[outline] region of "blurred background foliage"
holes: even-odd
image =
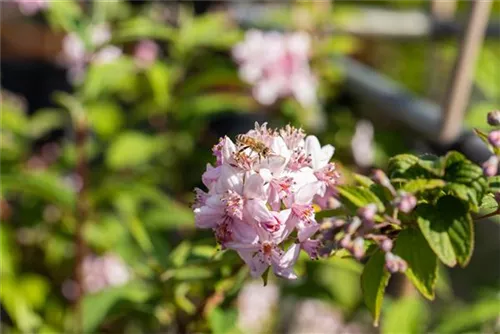
[[[306,110],[290,97],[265,108],[252,99],[250,87],[241,81],[229,51],[243,38],[244,30],[234,18],[239,10],[245,12],[245,4],[102,1],[52,1],[47,8],[33,16],[19,15],[16,2],[2,2],[2,16],[1,205],[0,259],[2,328],[7,333],[62,333],[82,329],[84,333],[193,332],[234,333],[260,332],[313,333],[421,333],[430,331],[438,333],[499,332],[499,266],[498,225],[478,223],[477,248],[469,268],[459,271],[442,268],[436,301],[429,304],[412,291],[405,291],[403,279],[391,282],[380,329],[371,327],[369,314],[363,305],[359,282],[362,265],[350,259],[333,258],[315,262],[301,260],[298,267],[302,278],[293,283],[272,279],[264,289],[261,283],[249,281],[247,270],[235,255],[218,250],[209,233],[194,230],[191,189],[200,185],[200,177],[219,137],[247,131],[255,121],[268,121],[273,127],[292,122],[336,147],[335,158],[344,169],[365,173],[372,167],[384,167],[389,157],[397,153],[430,151],[424,139],[408,135],[387,120],[379,119],[373,124],[361,119],[355,104],[343,93],[343,69],[330,59],[341,54],[357,59],[400,83],[418,96],[440,102],[457,50],[457,38],[396,40],[324,32],[332,22],[341,25],[360,21],[360,3],[354,1],[294,3],[273,12],[274,4],[259,15],[259,26],[287,30],[305,30],[313,35],[311,65],[320,82],[318,91],[321,107]],[[500,104],[500,45],[498,39],[486,40],[481,51],[466,126],[483,127],[485,115]],[[82,77],[78,81],[66,76],[70,71],[58,62],[63,36],[74,33],[83,42],[86,55],[95,55],[110,44],[123,51],[109,62],[86,58]],[[428,1],[371,1],[370,6],[384,9],[429,11]],[[22,47],[32,42],[19,27],[42,32],[48,54],[30,54]],[[135,50],[143,40],[153,41],[157,49],[152,60],[142,63]],[[111,37],[102,45],[92,43],[94,27],[104,24],[110,28]],[[470,4],[459,0],[456,17],[463,20]],[[75,267],[76,260],[84,263],[80,279]],[[492,17],[498,18],[500,3],[494,2]],[[79,296],[78,281],[85,293]],[[47,45],[54,38],[56,46]]]

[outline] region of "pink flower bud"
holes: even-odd
[[[496,110],[489,112],[487,116],[487,121],[489,125],[496,126],[500,125],[500,110]]]
[[[362,221],[357,217],[353,217],[353,218],[349,224],[348,223],[347,228],[346,230],[348,234],[354,234],[362,224]]]
[[[500,130],[493,130],[495,131],[491,131],[488,136],[488,140],[491,145],[496,148],[499,148],[500,146]]]
[[[339,244],[340,244],[341,247],[347,249],[351,248],[352,244],[351,236],[350,235],[346,235],[341,239]]]
[[[380,246],[383,251],[386,252],[386,253],[391,251],[393,247],[393,244],[392,240],[387,238],[388,239],[384,239],[381,243]]]
[[[395,194],[395,190],[386,174],[381,170],[379,169],[375,169],[372,175],[372,178],[374,182],[383,186],[390,190],[392,194]]]
[[[366,206],[359,209],[358,210],[357,212],[360,217],[364,220],[369,220],[369,221],[373,220],[377,211],[377,205],[372,203],[367,205]]]
[[[352,252],[355,258],[359,260],[360,259],[364,256],[365,252],[364,245],[364,240],[362,237],[358,237],[354,239],[352,246]]]
[[[415,207],[417,203],[417,200],[415,196],[409,193],[404,192],[400,192],[394,201],[394,205],[402,212],[407,213],[411,212]]]
[[[489,177],[494,176],[498,173],[499,160],[497,156],[496,155],[492,155],[489,159],[482,164],[482,167],[484,175]]]

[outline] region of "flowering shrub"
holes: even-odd
[[[374,324],[378,323],[383,294],[391,273],[403,272],[425,298],[433,299],[437,275],[438,260],[451,267],[467,265],[472,254],[474,242],[473,213],[477,213],[482,205],[491,202],[494,191],[498,191],[498,177],[484,177],[482,169],[457,152],[450,152],[442,158],[429,155],[418,157],[407,153],[390,158],[388,175],[377,169],[370,178],[354,174],[355,184],[338,185],[339,176],[334,163],[329,162],[335,150],[330,144],[322,147],[315,136],[306,136],[302,130],[288,126],[277,131],[256,124],[255,129],[238,136],[235,143],[228,137],[221,138],[213,150],[216,161],[215,166],[208,164],[202,179],[207,191],[196,189],[195,216],[197,227],[213,229],[217,241],[222,248],[235,250],[249,267],[253,277],[262,275],[266,283],[266,270],[271,266],[275,275],[289,279],[298,278],[292,270],[301,248],[312,258],[349,254],[358,259],[368,257],[361,279],[365,302],[374,315]],[[497,134],[495,130],[482,136],[496,152],[498,147],[492,139]],[[328,207],[328,198],[334,198],[339,205]],[[315,215],[315,207],[324,210]],[[498,213],[498,203],[496,210],[488,215]],[[316,221],[323,217],[321,224]]]

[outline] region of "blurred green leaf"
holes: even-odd
[[[209,278],[213,276],[213,271],[208,268],[201,266],[188,266],[174,269],[170,269],[164,272],[161,276],[161,280],[167,280],[173,278],[179,281],[195,281]]]
[[[17,246],[12,239],[12,233],[8,227],[7,227],[3,221],[0,224],[0,277],[7,275],[13,275],[16,270],[16,258],[19,253]]]
[[[68,115],[61,109],[41,109],[36,112],[31,118],[29,124],[29,132],[31,137],[36,139],[41,137],[47,134],[51,131],[55,130],[59,128],[64,128]]]
[[[201,115],[206,115],[226,111],[236,111],[240,112],[254,110],[257,105],[255,101],[250,96],[239,93],[209,93],[193,97],[187,100],[181,101],[179,105],[179,117],[184,117],[184,118]]]
[[[385,289],[390,277],[390,273],[385,268],[385,262],[384,253],[379,250],[370,257],[364,268],[361,278],[361,285],[365,302],[366,305],[371,312],[373,317],[373,322],[374,326],[378,326],[379,320]]]
[[[161,23],[155,22],[145,17],[135,17],[125,21],[122,21],[116,30],[112,39],[112,43],[122,43],[141,40],[142,39],[147,38],[156,40],[169,41],[175,36],[175,31],[173,28]]]
[[[47,202],[60,205],[68,209],[73,209],[76,199],[76,195],[75,191],[63,182],[59,176],[47,171],[27,172],[29,171],[18,171],[18,173],[2,175],[2,192],[7,194],[10,192],[14,192],[27,193],[38,197],[47,201]]]
[[[84,333],[95,333],[104,319],[105,319],[112,307],[120,301],[126,300],[136,303],[144,303],[149,298],[151,291],[145,286],[138,283],[131,282],[126,285],[117,287],[110,287],[95,294],[87,295],[83,298],[82,305],[83,323],[82,327]]]
[[[165,64],[160,62],[156,62],[151,66],[145,72],[151,86],[153,93],[153,97],[156,104],[160,106],[166,106],[170,102],[171,98],[170,88],[172,79],[172,69]]]
[[[174,267],[180,267],[184,265],[191,251],[192,247],[190,242],[186,240],[186,241],[181,242],[172,252],[170,256],[170,260]]]
[[[432,300],[434,299],[434,290],[437,278],[437,258],[436,256],[419,230],[410,227],[400,232],[397,238],[394,253],[398,255],[406,261],[408,265],[408,269],[405,271],[405,275],[411,280],[414,285],[422,294],[425,298]]]
[[[389,304],[384,314],[381,333],[386,334],[399,334],[397,333],[413,334],[424,333],[426,328],[426,324],[428,317],[428,311],[425,303],[417,296],[408,296],[397,300]]]
[[[482,325],[488,321],[492,321],[498,317],[500,306],[500,301],[497,297],[493,297],[479,301],[471,305],[465,306],[458,309],[454,309],[443,317],[443,318],[438,325],[432,332],[437,333],[459,333],[466,332],[479,326]]]
[[[474,242],[472,220],[467,209],[461,201],[454,197],[450,196],[444,196],[439,199],[435,206],[428,204],[421,204],[416,209],[418,225],[430,246],[442,262],[451,267],[458,262],[463,268],[468,262],[472,254]]]
[[[36,332],[36,329],[42,324],[42,320],[38,314],[34,312],[33,308],[30,305],[24,294],[18,292],[20,288],[19,283],[16,278],[8,276],[2,276],[2,287],[0,290],[0,300],[3,307],[16,326],[21,332],[28,333]]]
[[[208,318],[211,330],[213,334],[230,334],[236,332],[237,316],[237,310],[233,309],[224,310],[218,307],[213,309],[210,313]]]
[[[29,128],[29,120],[27,116],[24,111],[7,98],[4,98],[2,94],[2,111],[0,114],[0,123],[2,126],[2,131],[11,131],[19,135],[27,135]]]
[[[50,288],[49,283],[44,277],[34,274],[24,274],[20,279],[18,283],[19,285],[19,291],[24,297],[27,303],[34,309],[39,309],[43,307],[46,301]]]
[[[115,93],[123,92],[130,96],[130,95],[135,93],[134,87],[136,78],[136,66],[132,59],[123,56],[111,62],[107,63],[94,63],[89,67],[83,87],[83,96],[85,100],[93,101],[103,96]]]
[[[189,292],[190,288],[189,284],[185,283],[180,283],[175,287],[174,294],[174,299],[177,305],[184,311],[189,314],[193,314],[196,310],[196,306],[191,302],[187,296]]]
[[[113,141],[106,154],[106,163],[110,169],[119,169],[135,167],[147,162],[157,153],[160,148],[154,138],[142,133],[129,131],[122,133]]]
[[[87,114],[89,119],[91,128],[95,130],[98,135],[105,139],[107,139],[114,135],[120,129],[124,122],[123,117],[123,113],[119,106],[114,103],[110,102],[98,102],[94,103],[90,103],[86,105]]]
[[[66,1],[53,1],[50,6],[47,6],[47,10],[46,14],[50,25],[57,29],[62,29],[68,32],[78,30],[82,13],[81,9],[77,1],[70,0]]]

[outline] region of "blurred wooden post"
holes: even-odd
[[[440,142],[447,144],[455,140],[461,132],[465,111],[469,100],[476,61],[479,52],[483,41],[491,7],[492,0],[472,0],[471,10],[466,29],[461,41],[458,55],[451,75],[447,93],[446,94],[442,106],[443,117],[439,137]]]
[[[439,39],[436,33],[435,29],[431,29],[429,39],[429,55],[428,74],[427,78],[428,82],[427,89],[427,97],[435,101],[442,101],[443,89],[441,84],[443,76],[448,74],[449,69],[447,65],[443,72],[444,59],[440,53],[440,46]],[[446,21],[451,22],[454,20],[457,4],[457,0],[450,0],[446,1],[440,0],[431,0],[431,19],[434,25],[438,22],[442,22]]]

